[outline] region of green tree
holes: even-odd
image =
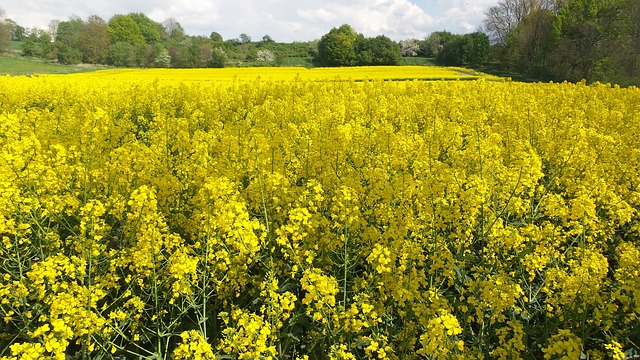
[[[436,56],[436,62],[442,65],[451,66],[458,66],[462,65],[465,59],[465,40],[463,36],[459,35],[452,35],[448,41],[442,45],[442,48],[438,52]]]
[[[79,48],[83,55],[83,60],[85,63],[98,64],[105,64],[107,52],[110,44],[110,37],[107,28],[107,23],[100,17],[96,15],[92,15],[87,19],[80,35],[79,43]]]
[[[454,39],[455,36],[451,33],[447,31],[437,31],[430,34],[425,40],[422,47],[421,51],[422,55],[429,57],[437,57],[440,52],[444,47],[447,43]]]
[[[212,42],[217,46],[221,46],[222,45],[224,41],[222,35],[217,32],[212,32],[209,37]]]
[[[6,18],[1,22],[6,26],[7,26],[10,32],[10,37],[11,41],[22,41],[27,37],[27,33],[25,28],[19,25],[14,21],[12,19]]]
[[[473,65],[479,65],[485,63],[487,60],[489,55],[490,43],[489,37],[484,32],[476,32],[463,35],[464,51],[463,63]]]
[[[71,47],[67,45],[63,42],[56,42],[55,45],[56,55],[59,62],[63,64],[78,64],[82,62],[83,56],[82,52],[79,49]]]
[[[53,46],[50,34],[43,30],[36,28],[32,28],[29,32],[28,36],[23,40],[22,56],[45,57],[53,51]]]
[[[122,41],[111,44],[107,52],[107,64],[118,67],[130,67],[134,66],[136,62],[135,57],[135,50],[133,45],[127,42]]]
[[[153,21],[143,13],[131,13],[127,15],[137,24],[141,34],[144,38],[146,43],[152,45],[160,41],[161,38],[159,29],[162,28],[162,25]]]
[[[603,67],[610,67],[610,58],[607,52],[615,49],[621,34],[619,30],[619,21],[621,21],[621,14],[624,10],[624,2],[619,0],[571,0],[559,13],[556,17],[553,26],[553,32],[555,39],[555,47],[551,59],[552,70],[558,79],[567,79],[573,81],[584,79],[588,82],[595,80],[600,80],[596,70],[607,72]]]
[[[356,60],[355,46],[358,36],[351,26],[345,24],[337,28],[333,28],[329,33],[322,36],[318,45],[318,57],[320,62],[325,65],[334,66],[350,66],[355,64]]]
[[[188,61],[188,67],[194,67],[201,68],[208,67],[209,62],[210,63],[213,52],[213,47],[212,43],[210,39],[202,36],[195,36],[191,38],[188,54],[189,54]]]
[[[172,43],[168,48],[169,54],[171,58],[171,67],[176,68],[183,68],[192,67],[191,61],[191,57],[190,48],[192,41],[190,37],[186,37],[181,41]]]
[[[127,15],[115,15],[108,21],[107,30],[111,38],[111,43],[125,42],[134,45],[145,43],[145,39],[139,26],[131,16]]]
[[[241,33],[239,38],[241,43],[244,44],[252,43],[251,42],[251,37],[245,33]]]
[[[485,13],[485,17],[483,21],[484,28],[490,36],[493,42],[505,47],[508,45],[508,38],[511,31],[529,14],[542,10],[547,10],[556,13],[562,8],[567,0],[500,0],[497,5],[490,7]]]
[[[84,21],[80,17],[72,16],[67,21],[63,21],[58,24],[57,27],[55,39],[56,39],[56,43],[61,43],[65,45],[69,48],[76,49],[80,49],[80,45],[81,41],[80,38],[85,25]]]
[[[384,35],[381,35],[374,38],[366,38],[359,36],[356,42],[356,64],[365,66],[370,65],[376,66],[379,65],[395,65],[399,64],[402,58],[401,55],[400,46]]]
[[[208,67],[217,68],[221,68],[225,67],[227,60],[227,56],[225,52],[221,49],[219,48],[214,48],[212,52],[211,57],[208,64]]]
[[[518,71],[538,78],[548,78],[546,64],[552,41],[553,23],[555,19],[555,14],[548,10],[538,10],[529,14],[512,30],[508,36],[506,51],[503,60],[513,68]]]

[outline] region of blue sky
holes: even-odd
[[[477,30],[481,25],[485,10],[496,4],[499,0],[332,0],[323,1],[313,0],[236,0],[232,1],[214,0],[115,0],[107,1],[51,0],[47,1],[31,0],[10,1],[0,6],[5,12],[5,16],[28,28],[35,27],[46,29],[51,19],[66,20],[73,14],[85,19],[91,15],[97,15],[107,20],[115,14],[125,14],[131,12],[143,12],[158,23],[169,17],[177,19],[189,35],[208,35],[213,31],[219,32],[225,39],[236,38],[243,32],[257,40],[268,34],[278,42],[305,41],[319,38],[333,27],[348,23],[357,31],[367,36],[386,35],[395,40],[411,38],[423,38],[433,31],[446,30],[456,33],[465,33]]]

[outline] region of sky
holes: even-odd
[[[172,16],[181,24],[187,34],[208,36],[214,31],[220,33],[225,40],[236,38],[243,33],[247,34],[254,40],[260,40],[265,34],[278,42],[309,41],[319,38],[333,28],[348,23],[358,32],[370,37],[384,34],[394,40],[414,38],[423,39],[434,31],[446,30],[455,33],[463,34],[475,31],[481,27],[485,10],[497,4],[498,0],[327,0],[235,0],[231,1],[215,0],[120,0],[98,1],[74,0],[14,0],[0,5],[6,16],[26,28],[38,27],[46,30],[51,20],[67,20],[72,14],[86,20],[90,15],[97,15],[108,21],[113,15],[141,12],[159,23]]]

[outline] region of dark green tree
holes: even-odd
[[[107,64],[118,67],[130,67],[135,66],[136,62],[135,49],[133,45],[127,42],[122,41],[111,44],[107,53]]]
[[[83,62],[94,64],[105,64],[106,62],[107,51],[110,44],[110,37],[107,28],[107,24],[104,19],[96,15],[91,15],[86,21],[80,35],[79,42],[79,49],[82,53]]]
[[[213,51],[213,47],[211,43],[210,39],[203,37],[193,37],[191,43],[189,50],[190,58],[190,66],[193,67],[202,68],[207,67],[211,59]]]
[[[489,57],[490,41],[488,35],[482,32],[475,32],[473,33],[463,35],[464,51],[463,64],[478,65],[485,63]]]
[[[63,21],[58,24],[57,28],[57,32],[55,38],[57,43],[61,43],[72,49],[80,49],[81,37],[85,24],[85,23],[81,18],[76,16],[71,16],[67,21]]]
[[[400,46],[384,35],[381,35],[374,38],[364,38],[363,36],[359,36],[356,42],[356,64],[365,66],[374,65],[372,66],[383,65],[395,65],[399,64],[402,58],[400,48]]]
[[[539,10],[526,15],[522,21],[507,35],[507,46],[502,60],[507,63],[512,69],[536,78],[548,78],[548,72],[546,69],[547,63],[547,59],[553,40],[553,23],[555,19],[555,14],[548,10]]]
[[[37,56],[39,52],[38,49],[37,44],[30,38],[28,37],[23,40],[22,45],[22,50],[21,55],[24,56]]]
[[[226,66],[227,59],[227,55],[226,54],[222,49],[218,48],[214,48],[212,52],[211,57],[208,64],[208,67],[217,68],[222,68]]]
[[[436,62],[439,64],[449,66],[458,66],[463,65],[465,58],[465,51],[466,41],[462,35],[453,35],[443,46],[438,52],[436,58]]]
[[[222,46],[222,45],[224,41],[222,35],[217,32],[212,32],[209,37],[212,42],[217,46]]]
[[[573,81],[584,79],[590,82],[599,78],[595,72],[600,64],[599,70],[603,72],[602,65],[609,66],[610,62],[606,49],[614,48],[617,40],[620,35],[618,25],[624,2],[619,0],[571,0],[559,13],[555,19],[553,26],[553,32],[555,39],[555,46],[551,60],[552,69],[557,79],[567,79]]]
[[[83,53],[79,49],[71,47],[62,42],[56,42],[55,45],[56,54],[58,61],[63,64],[78,64],[82,62],[83,58]]]

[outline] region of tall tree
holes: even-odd
[[[459,66],[463,64],[465,56],[465,41],[462,35],[452,35],[452,37],[444,44],[442,48],[438,53],[436,57],[436,62],[439,64],[449,66]]]
[[[98,64],[106,64],[106,59],[107,51],[110,44],[110,37],[107,31],[107,24],[104,19],[96,15],[88,16],[80,36],[80,49],[83,54],[83,60],[85,63]]]
[[[574,81],[585,79],[589,81],[594,80],[594,73],[598,66],[608,66],[610,59],[605,49],[613,50],[616,46],[620,35],[619,28],[620,16],[624,11],[624,2],[619,0],[571,0],[559,13],[554,22],[554,34],[557,40],[553,61],[553,69],[557,76]],[[600,67],[599,71],[607,71]]]
[[[76,16],[72,16],[66,21],[59,22],[56,28],[57,29],[55,38],[57,42],[61,42],[70,47],[75,48],[79,48],[80,40],[80,35],[84,27],[84,21],[80,17]]]
[[[58,27],[61,22],[60,20],[56,19],[50,21],[48,26],[48,30],[54,42],[56,39]]]
[[[565,0],[500,0],[497,5],[490,7],[485,13],[485,17],[483,22],[485,30],[487,31],[492,41],[503,46],[508,46],[507,38],[510,31],[516,26],[529,14],[535,11],[542,10],[549,10],[555,12],[560,10]]]
[[[169,17],[162,22],[162,26],[168,37],[172,39],[179,39],[184,38],[185,34],[184,30],[179,22],[173,17]]]
[[[55,47],[57,53],[56,55],[59,62],[67,64],[74,64],[82,62],[81,39],[81,35],[84,29],[85,23],[79,16],[72,16],[66,21],[60,22],[57,27]]]
[[[463,35],[464,45],[464,52],[463,63],[473,65],[478,65],[483,64],[487,60],[489,53],[490,41],[488,35],[482,32],[476,32],[472,33]]]
[[[546,67],[547,57],[551,48],[553,40],[553,24],[556,16],[549,10],[538,10],[527,15],[510,33],[508,39],[508,45],[505,58],[518,71],[534,77],[548,77]]]
[[[619,83],[640,85],[640,1],[634,0],[622,0],[622,9],[620,12],[616,30],[619,35],[614,47],[607,49],[611,57],[612,65],[619,70],[618,79],[614,79]]]
[[[318,45],[318,55],[321,62],[330,66],[349,66],[354,65],[356,60],[355,45],[358,36],[351,26],[344,24],[338,28],[334,28],[327,34],[322,37]]]
[[[27,33],[26,29],[22,26],[18,25],[16,22],[11,19],[7,18],[4,18],[2,22],[6,26],[7,26],[10,32],[10,37],[12,41],[22,41],[26,38],[27,34]]]

